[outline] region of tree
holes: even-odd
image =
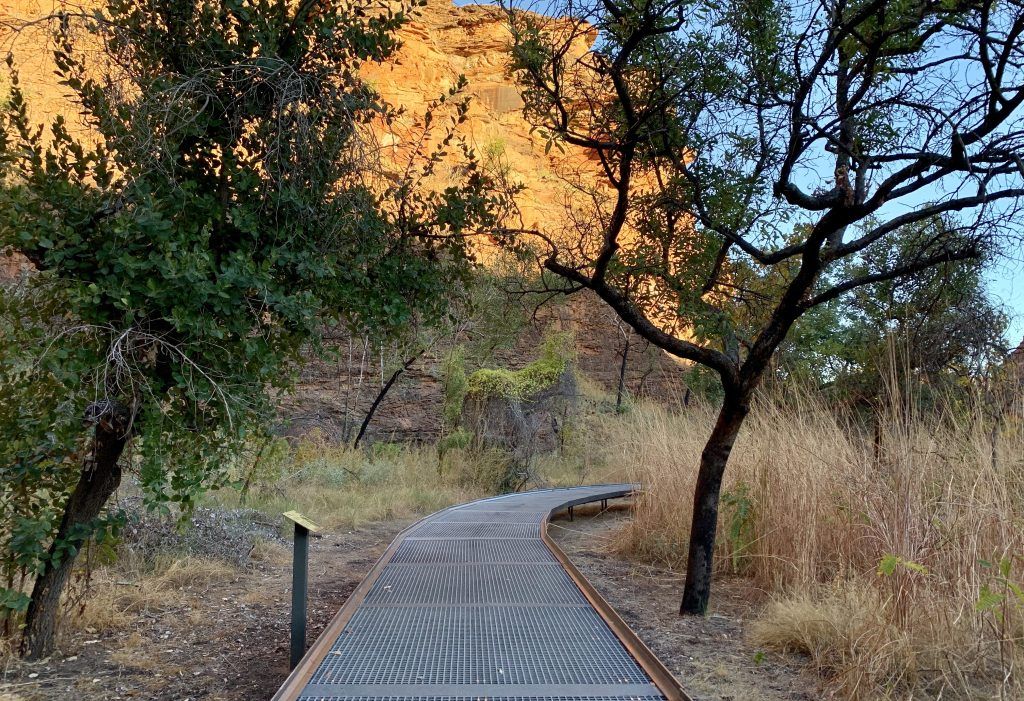
[[[512,72],[523,86],[526,118],[555,146],[564,142],[591,151],[604,179],[570,206],[571,231],[506,229],[508,245],[533,245],[544,268],[558,276],[560,291],[593,290],[644,338],[673,355],[710,368],[718,375],[723,393],[722,407],[699,462],[681,613],[703,614],[708,606],[720,489],[728,459],[753,397],[781,343],[802,315],[857,289],[917,276],[935,266],[976,259],[994,251],[1001,235],[1011,231],[1023,191],[1021,104],[1024,100],[1024,13],[1020,2],[925,0],[814,0],[795,4],[773,0],[563,0],[547,7],[552,18],[524,12],[511,1]],[[895,235],[938,218],[943,226],[922,226],[896,256],[875,256]],[[866,265],[835,274],[855,255]]]
[[[911,279],[901,278],[880,282],[872,290],[859,289],[847,299],[843,315],[848,321],[846,336],[855,352],[846,358],[848,380],[857,375],[877,376],[887,374],[883,367],[892,363],[889,345],[896,344],[899,348],[896,371],[898,377],[915,376],[928,383],[942,383],[948,375],[956,378],[981,377],[991,363],[998,362],[1007,352],[1004,336],[1008,321],[1006,315],[989,297],[984,287],[983,268],[979,261],[937,265]],[[909,241],[897,239],[888,242],[886,248],[874,247],[873,256],[896,260],[903,255],[903,246],[914,245],[913,237],[918,233],[912,230]],[[857,258],[851,263],[853,275],[866,268],[869,262]],[[942,226],[942,222],[928,222],[928,226]]]
[[[51,18],[56,66],[93,136],[74,138],[60,116],[46,130],[32,126],[16,74],[0,126],[0,247],[14,247],[39,271],[18,296],[32,306],[4,321],[0,463],[7,584],[1,602],[26,613],[22,652],[36,659],[52,648],[59,601],[79,549],[117,529],[117,516],[103,510],[126,468],[137,471],[150,507],[178,503],[186,512],[204,488],[223,484],[231,462],[251,433],[265,425],[272,412],[272,395],[289,387],[301,352],[328,322],[382,330],[442,314],[470,270],[465,235],[492,224],[488,179],[453,133],[468,108],[457,87],[437,100],[423,120],[425,146],[393,170],[378,162],[372,135],[397,115],[357,74],[361,62],[386,60],[398,43],[395,34],[418,0],[381,10],[365,2],[248,0],[110,0],[94,13],[63,13]],[[464,167],[442,188],[428,188],[436,163],[461,147]],[[20,593],[15,575],[34,580],[30,598]],[[80,47],[104,47],[98,56]]]
[[[909,382],[946,389],[971,378],[980,378],[1008,352],[1004,336],[1008,321],[1006,314],[985,290],[983,261],[941,263],[910,278],[897,278],[859,289],[849,295],[815,307],[800,317],[776,352],[776,379],[783,382],[795,377],[831,389],[840,401],[872,401],[883,392],[883,383],[896,378],[903,387]],[[880,245],[845,260],[831,276],[837,280],[864,274],[881,261],[901,259],[907,247],[915,247],[922,231],[945,225],[938,219],[906,228]]]

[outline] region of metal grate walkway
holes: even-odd
[[[581,576],[545,534],[547,515],[562,508],[631,495],[632,485],[603,485],[521,493],[486,499],[448,509],[420,521],[398,537],[276,695],[274,701],[542,701],[661,701],[687,698],[673,678]]]

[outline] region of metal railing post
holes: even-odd
[[[308,529],[296,523],[294,529],[293,574],[292,583],[291,638],[290,669],[294,669],[305,653],[306,645],[307,588],[308,572]]]

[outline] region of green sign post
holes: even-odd
[[[321,528],[295,510],[283,513],[286,518],[294,523],[293,571],[291,625],[290,669],[294,669],[305,654],[306,648],[307,588],[308,578],[308,554],[309,534],[318,532]]]

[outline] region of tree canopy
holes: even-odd
[[[707,607],[722,474],[754,393],[771,366],[775,353],[802,315],[855,291],[912,278],[932,268],[987,257],[1020,235],[1016,220],[1024,192],[1020,153],[1024,140],[1024,7],[1018,2],[923,0],[696,1],[685,0],[561,0],[540,6],[512,1],[505,3],[513,33],[512,71],[523,86],[528,120],[555,145],[565,143],[591,150],[605,176],[601,187],[587,188],[569,172],[566,177],[586,193],[568,205],[572,231],[508,229],[509,245],[532,245],[542,266],[562,280],[551,287],[567,293],[592,289],[643,337],[673,355],[708,367],[719,376],[724,398],[720,418],[701,458],[682,610],[701,614]],[[540,8],[546,16],[521,11]]]
[[[21,252],[38,271],[23,288],[3,292],[12,314],[5,316],[0,364],[0,432],[9,437],[0,448],[5,589],[0,604],[27,611],[26,652],[43,655],[52,643],[53,615],[71,562],[81,545],[117,526],[102,510],[125,465],[138,472],[149,503],[191,505],[204,488],[220,484],[245,441],[272,413],[271,395],[288,389],[302,351],[315,343],[323,324],[340,322],[357,329],[395,330],[417,315],[430,320],[443,314],[471,268],[465,235],[490,226],[496,201],[470,149],[454,135],[467,109],[459,85],[437,98],[425,120],[423,144],[406,164],[384,163],[374,138],[398,113],[358,76],[360,63],[387,60],[397,46],[396,31],[416,8],[416,0],[380,9],[361,2],[246,0],[160,0],[144,3],[110,0],[93,13],[62,12],[50,18],[57,71],[89,133],[76,138],[60,116],[45,128],[33,124],[14,69],[10,97],[0,119],[0,245]],[[462,169],[441,187],[426,185],[445,150],[463,154]],[[25,577],[36,578],[30,604],[17,587]]]

